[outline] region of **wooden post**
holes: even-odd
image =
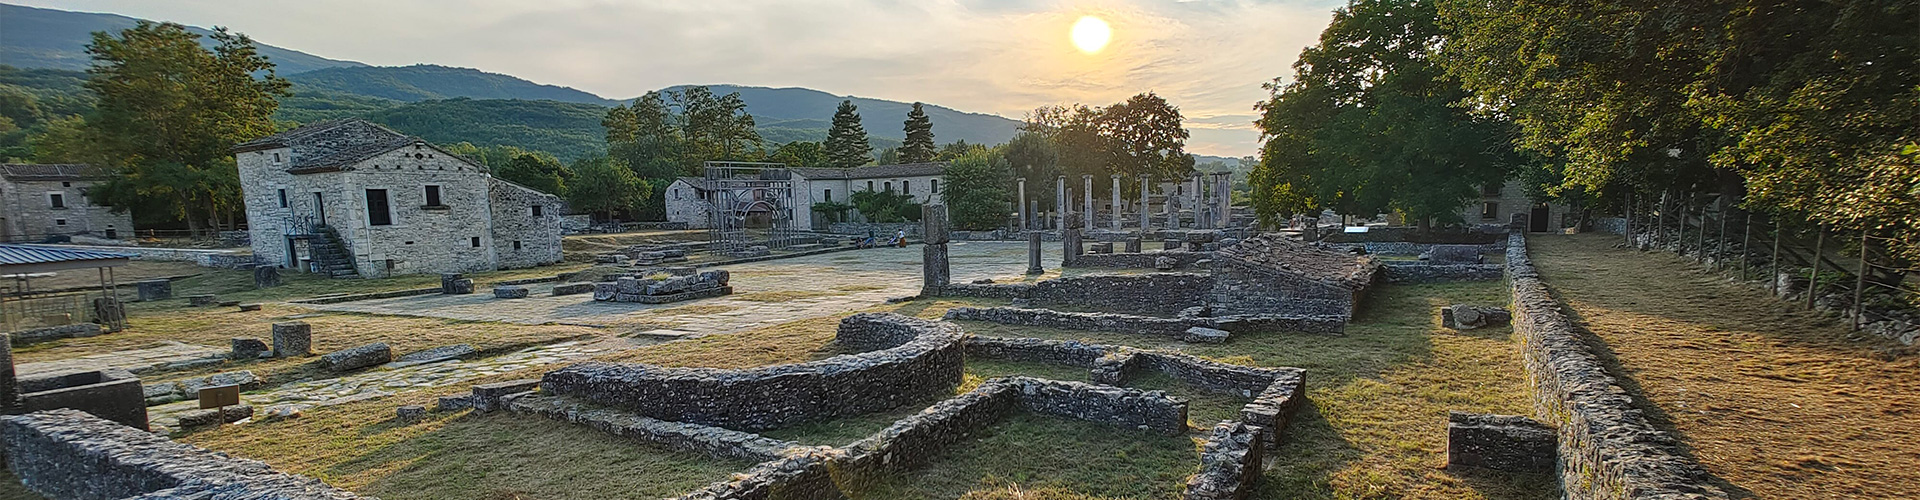
[[[1625,223],[1625,242],[1630,250],[1633,246],[1633,201],[1632,193],[1630,190],[1626,195],[1624,207],[1625,213],[1624,217]]]
[[[1656,212],[1655,221],[1655,227],[1651,234],[1651,245],[1656,248],[1660,245],[1665,238],[1665,228],[1664,224],[1667,213],[1665,206],[1665,202],[1667,197],[1667,193],[1663,192],[1660,198],[1656,200],[1651,204],[1654,208]]]
[[[1751,228],[1751,212],[1747,212],[1743,225],[1743,242],[1740,248],[1741,256],[1740,264],[1741,274],[1741,281],[1746,281],[1748,279],[1748,274],[1750,258]]]
[[[1779,255],[1782,227],[1781,219],[1776,216],[1775,220],[1776,226],[1773,235],[1772,249],[1770,256],[1771,260],[1767,279],[1769,282],[1769,288],[1777,297],[1779,294],[1778,271]]]
[[[1857,331],[1861,328],[1865,313],[1863,301],[1863,294],[1868,267],[1868,256],[1869,234],[1863,223],[1860,243],[1861,249],[1853,299],[1854,316],[1852,324],[1852,330]]]
[[[1720,271],[1725,269],[1725,249],[1727,237],[1726,230],[1727,220],[1730,218],[1725,210],[1724,203],[1721,203],[1719,228],[1715,242],[1715,270]]]
[[[1809,283],[1807,293],[1806,307],[1810,310],[1814,307],[1817,288],[1817,275],[1819,271],[1823,250],[1825,237],[1824,228],[1817,225],[1816,230],[1817,235],[1816,240],[1816,245],[1811,258],[1811,268],[1809,272]]]

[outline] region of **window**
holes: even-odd
[[[480,237],[470,237],[470,243],[471,247],[475,248],[479,248],[481,245]]]
[[[892,183],[889,181],[883,183],[885,191],[892,192],[893,190]]]
[[[57,226],[66,226],[67,224],[67,220],[65,219],[56,219],[55,222]]]
[[[279,206],[281,208],[289,208],[289,202],[286,189],[278,189],[277,191]]]
[[[392,220],[387,191],[383,189],[367,189],[366,194],[369,225],[374,226],[385,226],[392,225]]]
[[[513,243],[513,250],[518,251],[522,249],[522,242],[519,240],[515,240]]]
[[[536,204],[531,206],[531,215],[535,217],[541,217],[543,214],[543,206]]]
[[[825,189],[823,194],[824,202],[832,202],[832,193],[831,189]]]
[[[938,179],[931,179],[930,193],[939,194],[939,183]]]
[[[1494,202],[1487,202],[1483,204],[1483,208],[1481,216],[1481,220],[1497,220],[1498,203]]]
[[[873,191],[874,189],[874,181],[870,180],[866,181],[866,190],[869,191]]]
[[[674,200],[681,200],[681,194],[679,188],[672,189],[672,195]]]
[[[912,192],[910,188],[910,181],[903,180],[901,186],[902,192],[907,194],[911,194]]]
[[[441,199],[441,193],[440,186],[434,185],[424,185],[426,205],[435,207],[444,206]]]
[[[72,187],[70,182],[63,181],[62,183],[62,187]]]
[[[58,193],[48,193],[50,208],[66,208],[64,200],[64,194]]]
[[[273,155],[273,162],[277,164],[282,162],[282,157],[280,153],[276,152]]]

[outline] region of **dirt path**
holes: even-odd
[[[1920,383],[1920,355],[1892,356],[1885,342],[1846,340],[1847,328],[1842,322],[1802,311],[1761,291],[1736,284],[1667,253],[1645,253],[1613,248],[1616,238],[1594,235],[1532,237],[1531,251],[1550,286],[1613,351],[1621,368],[1657,408],[1650,416],[1679,432],[1708,470],[1731,483],[1736,494],[1764,498],[1920,498]]]

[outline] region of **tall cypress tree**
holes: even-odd
[[[904,163],[920,163],[933,161],[935,154],[935,146],[931,123],[920,102],[914,102],[905,123],[905,139],[899,151],[900,161]]]
[[[831,127],[824,145],[830,162],[836,168],[850,168],[863,165],[870,161],[872,149],[865,132],[855,105],[849,100],[843,100],[833,118]]]

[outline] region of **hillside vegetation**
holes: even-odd
[[[288,75],[287,79],[304,89],[388,99],[406,102],[458,98],[544,100],[610,106],[617,103],[574,88],[536,83],[508,75],[486,72],[475,69],[422,64],[402,67],[353,67],[331,68]]]
[[[0,65],[28,68],[43,68],[73,70],[85,70],[92,62],[83,47],[91,40],[91,33],[98,31],[116,32],[134,26],[140,19],[112,14],[76,12],[4,4],[0,4]],[[282,76],[324,68],[366,66],[360,62],[329,59],[255,41],[258,51],[277,66],[276,72]],[[209,30],[190,26],[187,30],[203,37],[200,41],[203,46],[213,47]]]

